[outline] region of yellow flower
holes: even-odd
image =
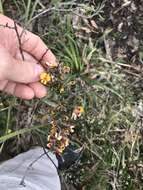
[[[77,110],[78,111],[81,113],[84,113],[84,109],[83,106],[79,106],[76,108]]]
[[[40,82],[45,85],[52,81],[52,77],[51,74],[44,72],[42,74],[41,72],[40,78]]]

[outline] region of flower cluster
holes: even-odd
[[[50,82],[52,81],[52,75],[48,73],[44,72],[42,74],[41,72],[40,78],[40,82],[45,85],[46,85]]]
[[[52,120],[51,124],[52,126],[50,131],[50,135],[48,135],[48,140],[47,138],[48,142],[47,146],[51,151],[52,149],[55,153],[60,155],[65,149],[69,144],[69,137],[70,133],[73,133],[74,131],[74,126],[69,126],[65,127],[62,129],[60,129]]]
[[[74,130],[75,126],[68,124],[67,125],[63,127],[59,127],[53,120],[51,123],[51,128],[47,139],[48,143],[47,146],[49,149],[57,154],[62,154],[62,153],[69,144],[69,138],[70,134],[74,132]],[[46,62],[44,66],[46,72],[41,73],[40,78],[40,82],[45,85],[49,84],[53,84],[49,86],[53,87],[52,86],[56,87],[56,84],[59,89],[60,94],[64,92],[65,91],[65,87],[63,84],[64,77],[71,72],[71,68],[69,66],[65,66],[59,65],[57,68],[57,65],[52,65],[47,62]],[[84,112],[84,110],[83,106],[76,106],[73,111],[72,113],[71,120],[75,120],[81,116]]]
[[[40,82],[45,85],[50,84],[48,83],[52,82],[54,77],[53,76],[49,71],[51,69],[57,68],[58,67],[58,63],[57,62],[53,63],[45,62],[43,62],[41,63],[43,67],[44,67],[46,71],[41,73],[40,76]]]

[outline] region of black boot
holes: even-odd
[[[74,164],[78,162],[82,155],[83,151],[84,148],[82,147],[77,149],[73,149],[73,147],[67,147],[63,153],[62,155],[56,155],[58,162],[58,168],[61,170],[65,170],[72,166]]]

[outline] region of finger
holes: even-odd
[[[30,99],[34,98],[34,91],[28,86],[24,84],[18,84],[14,82],[10,82],[12,81],[8,82],[4,90],[3,91],[7,93],[15,96],[26,100],[30,100]]]
[[[0,91],[2,91],[6,86],[8,82],[8,80],[2,80],[4,81],[0,81]]]
[[[37,60],[30,54],[24,51],[23,52],[25,62],[26,61],[36,63],[39,61]],[[15,56],[15,59],[20,60],[22,60],[22,57],[20,52],[19,50]]]
[[[29,86],[33,89],[35,96],[35,97],[40,98],[42,98],[46,96],[47,92],[47,91],[46,87],[41,84],[42,83],[37,82],[29,84]]]
[[[0,56],[1,60],[0,65],[0,80],[4,80],[5,79],[10,81],[14,81],[20,83],[27,83],[34,82],[39,80],[39,75],[44,71],[43,67],[36,63],[32,62],[17,60],[11,56],[9,52],[2,46],[0,44]]]
[[[21,61],[19,60],[15,60],[9,64],[6,70],[6,71],[5,75],[6,79],[14,81],[20,83],[27,83],[34,82],[39,80],[39,76],[44,70],[41,66],[32,62]]]
[[[49,50],[47,51],[47,47],[43,41],[36,35],[28,31],[23,29],[23,28],[18,25],[16,25],[16,28],[19,36],[21,36],[22,47],[21,47],[22,49],[30,54],[36,58],[37,60],[46,61],[55,65],[57,64],[56,58],[53,53]],[[0,22],[4,25],[8,24],[9,27],[15,27],[15,24],[13,20],[3,15],[2,14],[3,19]],[[15,33],[15,39],[17,36],[16,31]],[[17,44],[19,44],[18,39],[17,40]],[[44,58],[41,60],[42,56]],[[6,28],[9,30],[12,30],[10,29]],[[45,55],[46,50],[47,52]]]
[[[38,60],[42,61],[46,62],[46,61],[52,64],[56,65],[58,64],[56,58],[50,49],[48,49],[44,42],[36,35],[32,33],[27,31],[23,39],[22,49],[27,52],[29,53],[33,56]],[[42,60],[41,59],[42,57]]]

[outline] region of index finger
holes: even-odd
[[[46,62],[50,62],[48,63],[56,65],[57,61],[56,62],[56,58],[50,49],[47,52],[47,48],[48,49],[45,43],[36,35],[24,29],[17,24],[11,19],[5,16],[0,14],[1,24],[9,27],[6,29],[9,29],[11,31],[11,27],[13,30],[16,27],[18,34],[19,37],[20,35],[21,44],[19,45],[23,46],[21,48],[25,51],[30,54],[38,60],[45,61]],[[14,34],[13,38],[15,39],[17,36],[16,29],[15,32],[11,32],[11,34],[13,33]],[[19,44],[19,39],[17,39],[17,44]],[[42,57],[42,60],[41,59]]]
[[[40,61],[49,62],[51,64],[57,65],[57,61],[55,56],[52,52],[41,39],[40,37],[28,31],[26,31],[25,35],[24,33],[24,38],[22,38],[23,40],[21,41],[23,41],[22,45],[22,49],[30,54],[38,60]]]

